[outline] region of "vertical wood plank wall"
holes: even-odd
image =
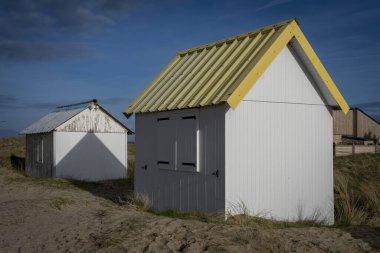
[[[380,124],[379,124],[369,117],[360,111],[358,109],[357,114],[357,123],[358,121],[357,128],[357,132],[358,136],[368,139],[374,139],[378,141],[379,143],[380,139]]]
[[[333,222],[333,136],[332,113],[325,105],[317,88],[309,76],[305,74],[300,65],[289,49],[285,48],[279,55],[235,110],[229,109],[226,115],[226,202],[227,210],[235,211],[239,203],[244,203],[252,213],[276,219],[296,220],[307,217],[311,218],[316,214],[321,213],[318,218]]]
[[[345,135],[359,137],[359,138],[374,139],[380,142],[380,125],[374,120],[365,114],[361,111],[356,109],[351,109],[346,116],[342,111],[338,110],[333,110],[334,126],[334,135]],[[356,112],[356,117],[353,116]]]
[[[215,106],[203,108],[155,113],[136,114],[136,151],[135,174],[135,191],[148,195],[153,207],[163,210],[168,209],[174,209],[182,211],[192,211],[197,210],[201,211],[214,212],[224,211],[224,146],[224,120],[225,106]],[[157,125],[157,118],[170,116],[172,114],[184,112],[198,111],[199,115],[199,151],[200,155],[199,159],[200,167],[198,172],[175,171],[171,170],[159,169],[157,163]],[[217,169],[219,173],[219,177],[212,175]]]
[[[353,116],[353,111],[351,110],[345,115],[342,111],[338,110],[333,110],[333,118],[334,134],[345,135],[353,136],[354,134],[353,125],[354,127]]]
[[[54,161],[53,154],[53,133],[47,133],[43,134],[36,134],[26,135],[26,173],[31,176],[36,177],[49,177],[53,176],[53,159]],[[36,142],[42,140],[43,140],[43,162],[37,162],[36,151],[34,147]]]

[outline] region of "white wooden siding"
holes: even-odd
[[[94,106],[86,109],[66,122],[56,128],[56,131],[73,132],[87,132],[108,133],[125,133],[128,131],[100,108],[94,104]]]
[[[328,105],[333,106],[338,106],[338,105],[335,99],[319,75],[313,64],[303,50],[301,46],[298,41],[294,38],[293,38],[288,45],[288,47],[292,53],[293,51],[298,61],[302,62],[302,65],[306,67],[308,73],[312,78],[318,86],[320,93],[322,93],[324,98]]]
[[[235,110],[229,109],[226,114],[226,206],[227,210],[240,202],[244,202],[251,212],[273,218],[291,220],[313,216],[317,212],[321,213],[321,217],[333,223],[333,154],[332,149],[333,137],[331,112],[325,105],[312,83],[286,47],[279,55]]]
[[[224,202],[224,122],[225,106],[214,106],[198,109],[194,109],[155,113],[136,114],[136,150],[135,191],[147,194],[154,207],[160,209],[175,209],[183,211],[189,211],[196,210],[212,212],[224,211],[225,207]],[[198,138],[199,167],[197,172],[167,170],[159,169],[157,165],[156,154],[158,145],[156,136],[157,132],[157,118],[161,118],[167,117],[180,119],[183,116],[192,116],[193,114],[200,118],[198,120],[199,127]],[[212,175],[217,169],[219,173],[219,177]]]
[[[289,48],[285,47],[276,58],[257,82],[253,86],[249,92],[244,98],[243,100],[265,101],[293,103],[316,104],[325,104],[322,98],[319,94],[319,91],[316,84],[310,80],[310,76],[305,74],[300,64],[293,55]]]
[[[73,132],[54,132],[54,144],[56,176],[59,177],[90,181],[95,181],[112,179],[127,178],[127,134],[121,133],[95,133]]]

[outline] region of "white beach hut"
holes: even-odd
[[[318,215],[331,223],[334,219],[333,208],[333,128],[332,107],[338,106],[346,113],[349,107],[303,34],[296,20],[292,19],[257,30],[180,52],[140,95],[124,111],[126,117],[136,113],[136,157],[135,190],[148,195],[154,207],[161,209],[176,209],[182,211],[233,212],[236,205],[243,202],[251,213],[282,220],[293,220]]]
[[[120,122],[98,104],[96,100],[92,100],[87,102],[58,107],[53,111],[45,116],[22,131],[21,134],[26,134],[26,173],[32,176],[39,177],[59,177],[90,181],[95,181],[122,178],[127,178],[127,135],[133,133],[125,125]]]

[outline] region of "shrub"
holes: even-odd
[[[147,194],[143,194],[134,192],[131,192],[131,193],[127,195],[126,202],[127,206],[129,206],[129,207],[139,211],[145,211],[149,209],[151,205],[150,202],[149,198]]]

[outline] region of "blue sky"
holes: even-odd
[[[156,1],[90,0],[86,1],[64,0],[51,1],[47,0],[31,1],[25,0],[1,1],[0,0],[0,136],[15,135],[21,130],[59,105],[96,98],[114,115],[133,129],[134,119],[126,120],[122,113],[125,107],[131,102],[171,59],[177,51],[245,32],[294,17],[298,19],[302,29],[316,52],[351,106],[359,106],[372,116],[380,120],[380,31],[380,1],[302,1],[298,0],[222,1],[178,1],[170,0]]]

